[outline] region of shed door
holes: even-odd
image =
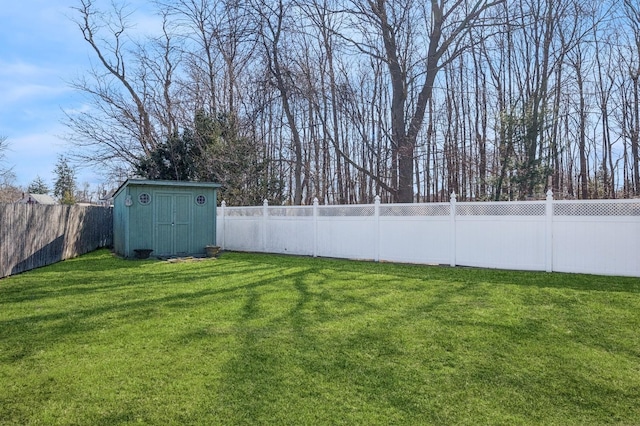
[[[184,255],[189,254],[190,250],[191,232],[192,228],[191,219],[191,194],[186,194],[159,193],[155,195],[156,200],[155,207],[155,225],[156,231],[155,240],[156,250],[158,255]]]

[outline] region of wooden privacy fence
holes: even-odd
[[[0,278],[50,264],[77,256],[113,244],[112,208],[76,206],[54,205],[0,204]]]
[[[589,273],[595,274],[640,276],[640,200],[554,200],[549,192],[546,201],[508,202],[457,202],[454,193],[449,203],[405,204],[381,204],[378,197],[375,204],[330,206],[292,206],[227,207],[224,203],[218,210],[218,245],[227,250],[249,251],[430,264],[440,264],[508,269]]]

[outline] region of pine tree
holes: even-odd
[[[54,196],[58,198],[62,204],[75,204],[75,200],[74,195],[76,190],[76,186],[75,170],[69,166],[67,159],[63,156],[59,156],[54,172],[57,177],[54,186]]]
[[[27,192],[33,194],[47,194],[50,192],[50,188],[48,186],[40,176],[36,176],[36,178],[29,185],[27,189]]]

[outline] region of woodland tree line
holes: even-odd
[[[447,201],[452,191],[462,200],[509,200],[541,197],[548,188],[559,198],[611,198],[640,196],[640,6],[636,0],[282,0],[158,0],[153,3],[163,29],[142,37],[127,5],[98,9],[92,0],[78,0],[73,14],[81,35],[94,50],[93,68],[72,83],[87,96],[88,110],[66,113],[70,139],[77,145],[75,160],[100,166],[119,178],[134,175],[151,178],[214,181],[224,184],[222,197],[231,205],[256,205],[266,198],[272,203],[309,204],[315,196],[323,203],[369,203],[378,193],[384,202]]]

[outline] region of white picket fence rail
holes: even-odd
[[[553,200],[553,194],[548,192],[546,201],[504,202],[457,202],[454,193],[449,203],[399,204],[381,204],[377,196],[375,204],[359,205],[320,206],[316,199],[313,206],[269,206],[266,201],[261,207],[227,207],[223,201],[217,213],[217,242],[224,250],[278,253],[327,257],[426,264],[441,264],[505,269],[567,272],[640,277],[640,200]]]

